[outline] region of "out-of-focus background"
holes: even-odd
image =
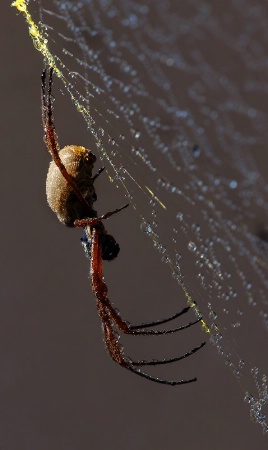
[[[227,449],[260,450],[267,447],[267,438],[262,435],[261,428],[250,420],[248,407],[243,401],[243,391],[212,345],[208,345],[196,355],[172,368],[172,374],[161,367],[161,376],[178,379],[197,375],[197,383],[173,388],[152,383],[132,374],[113,363],[108,356],[102,340],[100,321],[97,314],[88,276],[88,261],[84,258],[80,244],[80,230],[65,229],[46,206],[45,183],[49,159],[42,138],[40,99],[40,77],[43,66],[42,58],[32,45],[23,17],[7,2],[3,2],[1,9],[0,45],[1,53],[1,194],[2,198],[1,235],[0,393],[0,450],[45,450],[128,449],[153,450],[190,449],[223,450]],[[157,260],[145,235],[140,231],[139,221],[130,208],[109,220],[109,231],[120,242],[121,250],[120,259],[104,266],[105,276],[114,304],[119,306],[123,316],[134,322],[171,315],[179,309],[175,284],[167,273],[163,273],[163,264]],[[60,94],[61,85],[56,79],[54,85],[56,126],[61,144],[86,145],[97,153],[94,142],[68,96]],[[125,196],[110,183],[104,173],[96,183],[98,197],[97,210],[102,213],[125,204]],[[183,341],[189,350],[207,337],[199,328],[148,344],[148,357],[154,357],[157,349],[172,342],[172,354],[182,353],[177,344]],[[139,355],[139,349],[144,349],[144,338],[123,338],[129,355]],[[162,298],[163,302],[159,312],[154,308],[155,298]],[[129,243],[135,241],[136,257],[128,250]],[[138,311],[134,301],[137,297],[139,301]],[[163,303],[169,298],[168,310]],[[194,319],[191,315],[182,320]],[[245,327],[243,333],[251,333]]]

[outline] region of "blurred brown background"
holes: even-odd
[[[43,65],[41,57],[34,49],[23,19],[8,3],[3,1],[1,11],[1,144],[1,187],[2,203],[1,226],[1,245],[0,408],[0,450],[24,450],[149,449],[159,450],[184,449],[223,450],[227,449],[259,450],[267,448],[267,439],[262,435],[261,428],[250,421],[248,407],[243,402],[243,390],[210,345],[189,361],[178,364],[172,373],[172,378],[197,374],[199,380],[195,384],[172,388],[148,382],[120,368],[110,360],[103,345],[99,321],[88,278],[88,265],[80,246],[80,230],[67,230],[58,223],[46,205],[45,182],[49,159],[42,141],[40,102],[40,76]],[[158,317],[155,311],[150,315],[155,296],[172,299],[176,291],[168,276],[161,283],[163,266],[157,261],[132,211],[126,211],[109,222],[109,231],[117,237],[122,249],[120,258],[112,264],[105,266],[105,277],[111,292],[111,297],[126,318],[136,321],[144,315],[144,319]],[[56,109],[56,125],[61,143],[94,146],[82,120],[70,103],[69,98],[59,95],[60,85],[55,81],[54,94],[57,98]],[[104,212],[125,203],[120,192],[115,193],[104,174],[98,182],[98,212]],[[152,280],[152,291],[147,291],[146,277],[139,261],[132,258],[127,251],[129,239],[133,239]],[[189,348],[205,338],[197,329],[194,341],[189,332],[172,340],[176,354],[176,339],[189,341]],[[143,340],[136,339],[134,344],[127,338],[126,343],[129,350],[143,348]],[[138,296],[144,311],[137,311],[134,300]],[[174,303],[164,316],[174,313],[177,304],[174,298]],[[161,374],[168,377],[170,372],[163,370]]]

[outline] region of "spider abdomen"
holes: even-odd
[[[50,207],[57,216],[60,222],[69,227],[73,227],[76,219],[83,219],[86,215],[83,205],[53,160],[49,167],[46,183],[46,190],[47,200]],[[97,197],[93,183],[92,174],[92,170],[97,157],[90,151],[81,146],[69,145],[59,151],[60,158],[68,173],[76,184],[85,200],[87,201],[89,207],[91,208]]]

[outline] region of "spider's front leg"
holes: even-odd
[[[51,66],[49,69],[49,76],[48,87],[46,82],[47,70],[45,69],[43,70],[41,80],[42,81],[41,88],[41,96],[42,114],[42,118],[44,134],[44,141],[47,146],[50,153],[53,159],[54,160],[58,158],[58,153],[60,149],[57,136],[55,129],[53,116],[52,95],[53,69]]]

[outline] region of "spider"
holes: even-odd
[[[90,271],[92,290],[97,302],[97,309],[101,320],[104,339],[108,352],[115,362],[138,375],[154,382],[172,386],[194,382],[196,378],[187,379],[176,381],[170,381],[152,376],[139,369],[144,366],[153,366],[167,364],[186,358],[196,352],[204,346],[205,342],[186,353],[178,357],[160,360],[143,360],[135,361],[125,356],[123,347],[120,343],[116,328],[125,334],[149,336],[157,336],[170,334],[190,327],[199,322],[201,318],[180,327],[166,330],[154,330],[150,328],[167,323],[187,313],[190,307],[186,307],[179,312],[168,318],[138,325],[133,325],[122,318],[118,310],[114,308],[107,296],[108,292],[107,286],[103,280],[103,269],[102,260],[113,260],[119,253],[119,246],[113,237],[108,234],[103,224],[104,220],[128,207],[127,204],[120,208],[99,216],[93,208],[93,203],[98,199],[93,184],[104,168],[99,169],[96,175],[92,176],[92,171],[96,158],[92,152],[80,146],[70,145],[60,149],[54,124],[52,98],[53,67],[44,70],[41,78],[42,84],[41,89],[42,117],[44,133],[44,141],[52,158],[47,176],[46,187],[48,204],[63,224],[69,227],[82,227],[84,231],[82,243],[87,256],[90,260]]]

